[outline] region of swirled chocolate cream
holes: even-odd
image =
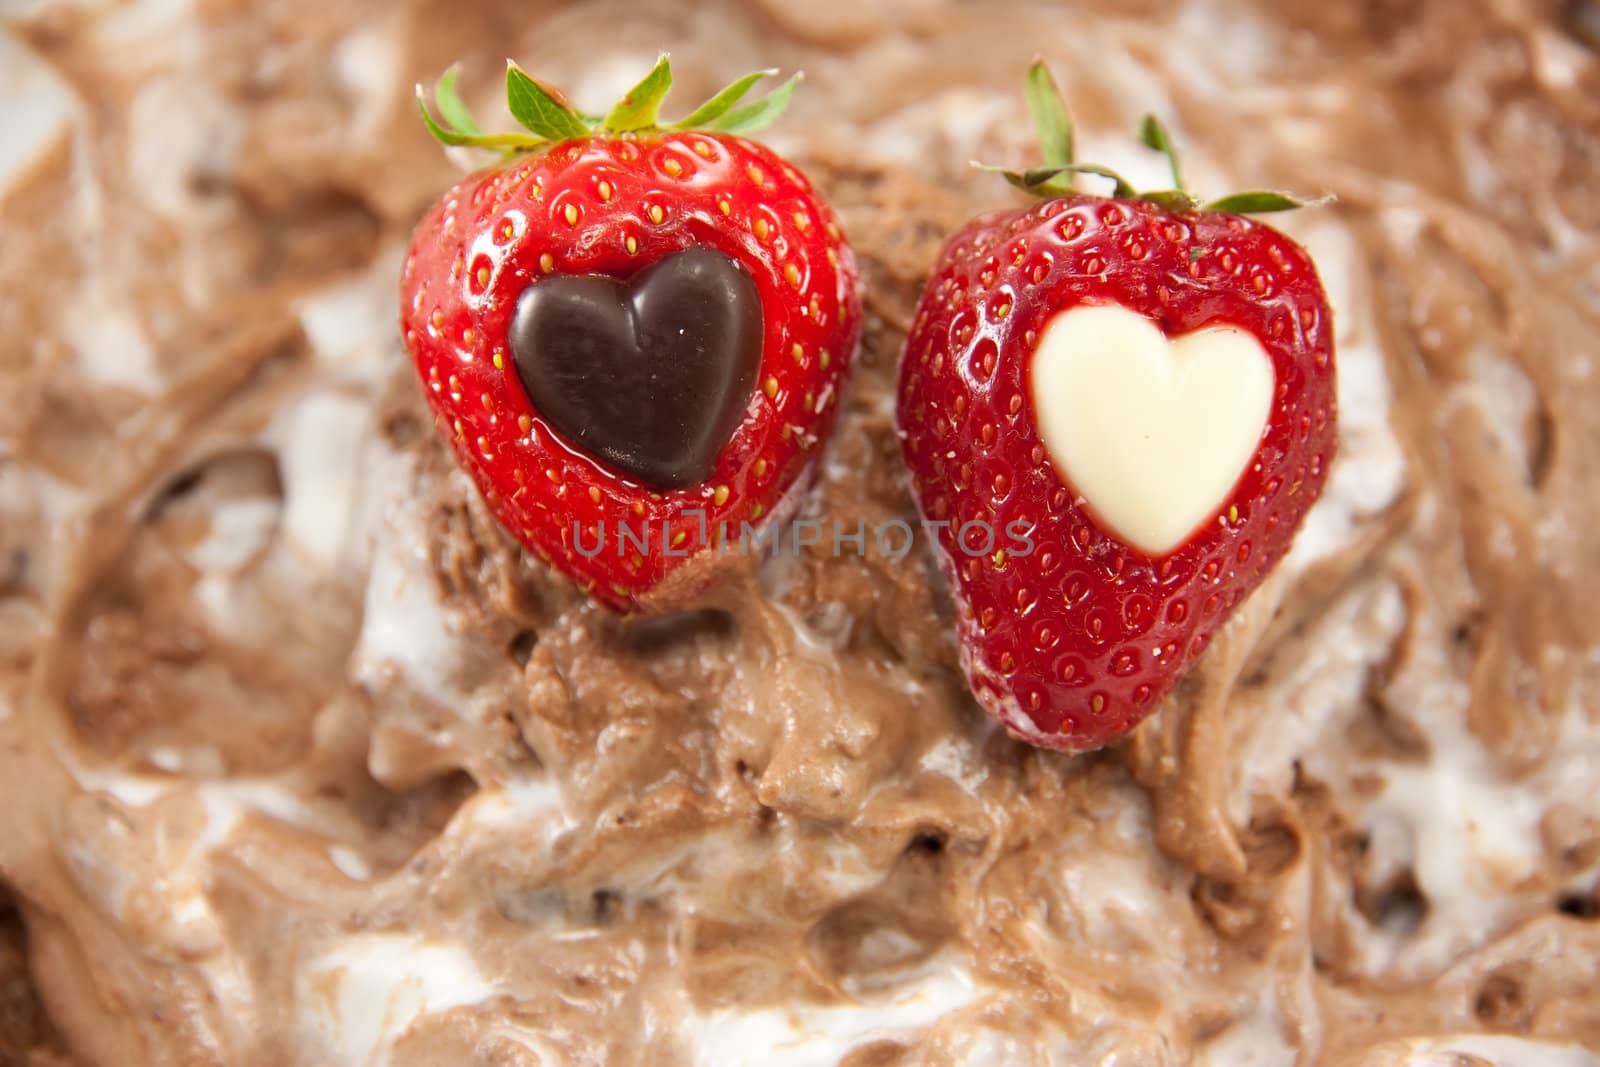
[[[1437,0],[1360,5],[1252,0],[1041,5],[920,0],[609,3],[20,2],[0,7],[0,908],[0,1063],[47,1067],[610,1065],[614,1067],[1187,1065],[1593,1067],[1600,1062],[1600,814],[1600,483],[1600,61],[1592,2]],[[1166,119],[1194,189],[1282,188],[1335,201],[1273,220],[1315,260],[1333,315],[1340,449],[1291,549],[1139,728],[1101,751],[1076,756],[1019,743],[979,708],[962,673],[953,604],[906,479],[895,423],[897,363],[939,248],[972,215],[1026,202],[968,160],[1027,167],[1036,149],[1019,84],[1035,53],[1046,57],[1075,106],[1079,154],[1159,189],[1167,163],[1131,136],[1146,111]],[[793,491],[781,537],[730,565],[686,610],[624,615],[577,588],[505,531],[435,425],[399,324],[397,297],[413,227],[462,172],[427,136],[412,91],[460,59],[459,93],[488,129],[502,130],[504,57],[562,86],[583,115],[619,99],[664,49],[687,101],[758,67],[807,72],[784,122],[762,135],[829,203],[862,271],[863,331],[831,435]]]

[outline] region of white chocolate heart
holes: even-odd
[[[1265,429],[1275,387],[1274,365],[1258,341],[1244,329],[1214,326],[1170,340],[1152,320],[1125,307],[1080,305],[1054,316],[1040,334],[1028,373],[1038,431],[1055,469],[1084,500],[1099,521],[1122,540],[1154,557],[1170,553],[1220,510],[1254,454]]]

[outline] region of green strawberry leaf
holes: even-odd
[[[718,92],[681,120],[672,124],[670,128],[682,130],[707,127],[724,115],[745,96],[756,83],[763,78],[776,75],[779,71],[774,68],[752,72],[738,79]]]
[[[1111,179],[1114,183],[1113,196],[1118,197],[1132,197],[1136,195],[1134,187],[1122,176],[1111,168],[1096,164],[1078,163],[1064,169],[1074,173],[1085,173]]]
[[[454,130],[469,136],[480,136],[482,132],[475,119],[457,92],[456,85],[459,74],[459,65],[453,65],[441,75],[434,89],[434,100],[441,117]]]
[[[512,115],[522,126],[543,139],[557,141],[589,136],[592,131],[579,115],[553,96],[513,62],[508,61],[506,78],[508,107]]]
[[[1162,153],[1167,158],[1172,175],[1174,188],[1183,192],[1186,188],[1181,172],[1177,151],[1166,128],[1153,114],[1146,114],[1141,122],[1140,131],[1141,141],[1148,147]]]
[[[801,79],[798,73],[760,100],[728,111],[715,122],[704,124],[704,128],[726,133],[740,135],[761,129],[778,119],[786,109]]]
[[[1148,191],[1138,194],[1137,199],[1155,204],[1166,210],[1177,213],[1193,211],[1198,203],[1193,195],[1182,189]]]
[[[1203,204],[1203,210],[1239,214],[1269,213],[1325,204],[1331,202],[1333,197],[1327,196],[1311,200],[1302,200],[1285,193],[1274,191],[1251,191],[1233,194]]]
[[[1028,192],[1047,193],[1051,191],[1047,186],[1062,172],[1060,168],[1040,167],[1022,171],[1018,171],[984,165],[974,161],[972,165],[983,170],[1000,173],[1011,185]]]
[[[1076,191],[1070,183],[1070,175],[1088,174],[1109,178],[1115,183],[1114,196],[1122,198],[1134,198],[1137,194],[1133,186],[1117,172],[1107,167],[1090,163],[1075,163],[1063,166],[1048,166],[1033,168],[1019,172],[975,164],[981,169],[1000,172],[1012,185],[1030,192],[1042,192],[1054,195],[1067,195]]]
[[[447,129],[434,119],[428,108],[426,91],[419,82],[414,89],[419,111],[430,134],[441,143],[451,146],[471,146],[472,136]]]
[[[627,132],[655,126],[662,102],[673,84],[668,54],[662,53],[654,66],[611,110],[604,120],[603,127],[615,132]]]
[[[1059,87],[1042,59],[1038,59],[1030,66],[1025,83],[1025,98],[1041,145],[1045,166],[1064,167],[1074,163],[1074,132],[1072,122]]]
[[[664,130],[704,129],[737,134],[755,131],[776,120],[786,110],[800,79],[799,73],[755,103],[741,103],[758,80],[777,74],[776,70],[763,70],[748,74],[729,84],[680,121],[665,126],[658,115],[673,81],[668,55],[663,53],[649,72],[603,117],[575,110],[558,91],[539,83],[513,61],[507,60],[506,87],[508,110],[526,132],[485,134],[457,91],[458,67],[447,68],[435,85],[432,104],[421,84],[416,91],[419,111],[430,134],[446,146],[498,149],[506,156],[540,149],[555,141],[596,136],[655,133]]]
[[[426,92],[420,84],[416,86],[416,96],[420,113],[427,128],[434,138],[445,145],[457,147],[496,148],[517,150],[532,148],[546,143],[544,138],[522,134],[485,135],[480,133],[466,133],[442,125],[431,115],[426,102]]]

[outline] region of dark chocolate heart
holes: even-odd
[[[652,486],[670,489],[703,481],[711,475],[716,458],[742,419],[756,380],[762,349],[762,317],[759,294],[750,275],[731,258],[707,248],[691,248],[662,259],[626,282],[599,275],[552,276],[536,281],[520,296],[507,339],[518,374],[536,410],[570,441]]]

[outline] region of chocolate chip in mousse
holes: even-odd
[[[598,275],[556,275],[534,282],[520,297],[510,328],[509,345],[520,378],[535,409],[569,441],[652,486],[671,489],[705,481],[713,473],[716,457],[740,423],[754,388],[761,352],[763,324],[759,294],[750,275],[734,260],[709,248],[695,247],[668,256],[626,281]]]

